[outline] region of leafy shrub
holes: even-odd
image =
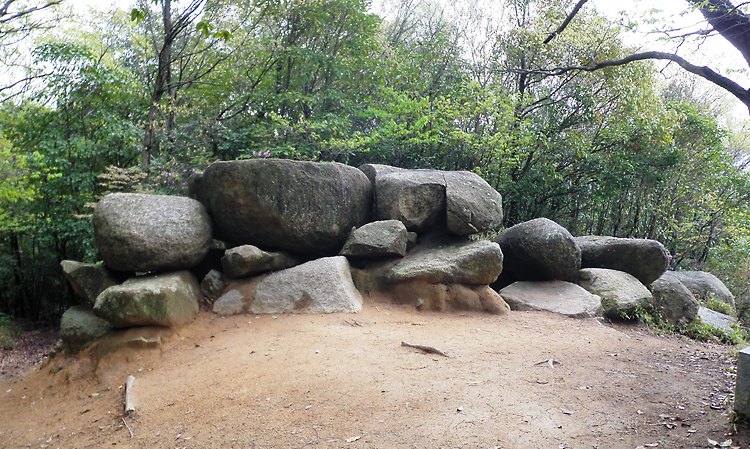
[[[11,319],[11,317],[0,312],[0,349],[7,350],[11,350],[15,348],[16,340],[19,330],[15,323]]]

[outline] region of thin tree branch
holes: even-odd
[[[572,11],[566,18],[560,26],[546,38],[542,43],[547,44],[552,40],[558,35],[563,32],[582,7],[588,0],[579,0]]]

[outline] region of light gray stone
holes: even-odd
[[[580,286],[589,292],[601,297],[602,307],[604,315],[615,318],[630,316],[637,308],[646,309],[651,307],[653,300],[652,294],[640,281],[630,274],[621,271],[597,268],[580,269]]]
[[[406,227],[399,220],[384,220],[370,223],[354,230],[350,233],[349,237],[342,250],[341,255],[353,257],[371,257],[404,256],[407,250],[408,239]]]
[[[666,273],[659,278],[651,283],[651,289],[654,299],[653,303],[654,307],[663,312],[667,319],[673,323],[687,323],[696,319],[698,312],[699,304],[690,291],[674,276],[670,273]]]
[[[733,295],[719,278],[710,273],[702,271],[676,271],[671,273],[676,277],[696,296],[702,301],[706,301],[712,294],[717,299],[729,305],[734,309],[735,307],[735,299]]]
[[[94,307],[94,314],[118,328],[149,325],[176,327],[188,324],[198,316],[200,288],[193,274],[189,270],[157,275],[143,276],[132,278],[120,285],[110,287],[100,294]]]
[[[498,292],[514,311],[547,311],[575,318],[587,318],[601,316],[602,312],[601,303],[601,298],[586,291],[578,285],[563,281],[548,281],[540,282],[518,281],[502,289]]]
[[[244,245],[226,250],[224,257],[221,260],[222,267],[224,274],[230,278],[237,278],[255,275],[270,271],[284,269],[297,265],[297,261],[293,257],[286,253],[282,252],[266,252],[255,246],[251,245]]]
[[[729,333],[733,333],[732,325],[736,323],[736,319],[728,315],[710,309],[705,307],[699,307],[698,312],[698,316],[702,322],[709,325]]]
[[[356,313],[362,310],[363,300],[353,283],[349,264],[346,258],[341,256],[317,259],[295,267],[270,274],[259,283],[255,291],[255,297],[248,310],[252,313]]]
[[[112,270],[141,272],[189,269],[198,264],[205,256],[212,241],[212,232],[209,218],[201,202],[188,198],[175,196],[122,193],[114,193],[106,196],[98,202],[93,217],[93,227],[97,247],[106,266]]]
[[[118,275],[109,270],[103,264],[94,264],[82,263],[70,260],[62,260],[61,265],[64,274],[70,283],[75,292],[85,300],[89,305],[93,306],[98,295],[108,287],[122,283],[126,279],[121,279]]]
[[[342,164],[272,159],[249,160],[216,162],[205,170],[197,197],[203,198],[224,239],[233,246],[249,244],[268,250],[280,250],[311,256],[325,256],[339,253],[352,227],[368,223],[372,209],[372,185],[362,171]]]
[[[75,306],[70,308],[63,314],[60,324],[60,337],[67,349],[73,352],[79,351],[87,344],[105,335],[112,329],[112,325],[106,321],[95,316],[90,306]]]
[[[375,180],[378,174],[382,174],[403,171],[405,171],[405,169],[393,166],[382,164],[365,164],[357,168],[366,175],[372,184],[374,189],[375,185]]]
[[[456,235],[470,235],[494,229],[503,223],[502,196],[483,179],[475,173],[463,171],[445,172],[447,228],[449,232]]]
[[[739,351],[738,356],[736,381],[734,403],[734,409],[737,414],[744,417],[750,417],[750,346]]]
[[[536,281],[559,280],[577,282],[581,265],[581,253],[572,236],[566,229],[553,221],[546,218],[537,218],[511,227],[503,231],[494,239],[500,246],[504,255],[507,274],[520,281]]]
[[[485,240],[446,243],[436,247],[416,248],[405,258],[398,261],[380,276],[386,284],[394,284],[409,281],[418,280],[438,284],[489,284],[495,281],[503,268],[503,254],[496,243]]]
[[[601,236],[585,236],[575,238],[575,242],[581,248],[581,268],[605,268],[627,272],[634,276],[647,286],[664,274],[668,270],[670,260],[668,252],[659,241],[644,239],[632,239]]]

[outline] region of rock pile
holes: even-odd
[[[69,310],[62,319],[63,335],[70,348],[79,348],[112,329],[136,326],[182,326],[194,320],[202,303],[220,315],[247,313],[356,313],[363,307],[363,296],[383,295],[426,311],[474,310],[503,315],[510,310],[548,310],[576,317],[629,315],[637,308],[659,306],[673,322],[695,319],[697,312],[692,295],[678,280],[664,277],[670,258],[661,244],[651,240],[572,236],[565,228],[543,217],[508,228],[491,241],[469,238],[476,234],[497,229],[503,220],[501,195],[474,173],[403,169],[380,165],[365,165],[358,169],[340,164],[266,159],[218,162],[190,178],[189,198],[159,195],[111,194],[99,201],[93,217],[94,233],[103,264],[62,263],[63,271],[87,305]],[[496,292],[489,284],[504,288]]]

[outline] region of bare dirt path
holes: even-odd
[[[734,363],[729,348],[658,336],[643,328],[574,319],[543,313],[513,312],[506,318],[473,313],[452,315],[417,312],[412,308],[371,300],[358,315],[299,315],[219,317],[203,312],[198,321],[150,348],[122,348],[101,355],[103,346],[91,348],[74,360],[60,357],[20,378],[1,378],[0,385],[0,447],[99,448],[103,447],[146,448],[590,448],[709,448],[708,438],[721,442],[732,437],[734,445],[746,449],[749,441],[742,428],[737,435],[727,419],[734,383]],[[125,379],[134,374],[137,411],[133,416],[122,416]],[[400,345],[402,341],[436,347],[451,358]]]

